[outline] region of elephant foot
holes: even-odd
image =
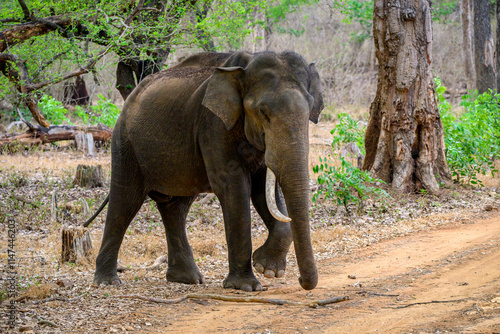
[[[117,274],[111,275],[113,274],[107,274],[109,275],[104,274],[100,274],[96,271],[94,278],[93,284],[96,285],[104,284],[105,285],[118,285],[123,284],[117,275]]]
[[[280,277],[284,276],[286,267],[286,255],[289,249],[283,250],[279,250],[268,247],[266,243],[255,251],[253,254],[253,265],[256,271],[263,274],[268,278]]]
[[[224,288],[233,289],[237,289],[245,291],[262,291],[263,289],[261,283],[256,279],[253,274],[250,275],[242,276],[231,274],[224,280],[223,285]]]
[[[183,268],[177,267],[169,267],[166,275],[167,281],[172,282],[182,283],[189,284],[204,284],[205,280],[203,276],[197,268],[188,269],[184,267]]]

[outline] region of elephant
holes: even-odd
[[[299,54],[289,51],[280,53],[266,52],[252,54],[244,51],[233,53],[206,52],[193,55],[172,67],[146,77],[133,91],[127,99],[113,131],[111,142],[111,175],[108,210],[100,249],[96,261],[94,284],[121,284],[117,274],[117,257],[125,232],[147,196],[155,201],[162,218],[167,240],[168,258],[167,281],[195,284],[204,283],[204,278],[196,265],[186,234],[186,218],[191,205],[199,193],[215,193],[221,204],[228,251],[229,272],[223,283],[223,287],[251,291],[262,290],[262,285],[255,276],[252,268],[268,277],[284,276],[287,253],[293,240],[300,274],[299,281],[303,289],[314,289],[319,280],[310,237],[309,214],[308,136],[309,120],[316,123],[324,106],[319,75],[314,63],[308,64]],[[252,254],[250,201],[270,231],[266,242]]]

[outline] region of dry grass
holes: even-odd
[[[79,164],[85,164],[89,165],[102,164],[104,175],[109,175],[111,168],[110,158],[108,152],[100,152],[93,158],[84,156],[81,152],[77,152],[72,150],[65,150],[61,152],[55,151],[45,151],[40,148],[31,150],[28,154],[18,153],[20,154],[6,154],[0,155],[0,165],[2,170],[7,171],[15,171],[23,175],[27,173],[38,172],[45,174],[50,174],[54,176],[60,176],[65,177],[74,176],[74,172]]]
[[[39,284],[35,284],[25,289],[21,294],[19,298],[21,300],[38,300],[46,298],[54,294],[54,293],[58,288],[57,284],[53,283]]]
[[[482,181],[484,186],[488,188],[500,188],[500,172],[496,172],[493,177],[490,172],[489,174],[483,175],[478,175],[478,179]],[[495,168],[495,169],[500,171],[500,160],[495,160],[494,164]]]

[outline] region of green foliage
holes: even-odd
[[[361,126],[359,122],[352,119],[348,114],[344,113],[340,113],[338,116],[339,120],[339,124],[330,132],[333,135],[332,148],[336,149],[340,149],[344,145],[351,142],[356,143],[363,155],[365,154],[364,141],[364,137],[366,130],[365,126]]]
[[[359,24],[361,28],[357,33],[350,34],[352,39],[358,42],[362,42],[367,39],[371,38],[373,21],[373,15],[374,5],[373,0],[343,0],[339,1],[333,1],[332,7],[340,10],[342,14],[344,14],[343,22],[349,24],[355,22]],[[432,19],[441,23],[448,23],[450,15],[459,8],[459,2],[452,0],[437,0],[432,2]]]
[[[319,0],[286,0],[282,1],[260,0],[219,0],[212,3],[210,13],[200,22],[198,22],[194,29],[200,29],[213,38],[217,39],[219,49],[225,49],[227,45],[230,49],[235,50],[241,47],[245,38],[252,33],[256,26],[267,28],[285,20],[288,14],[292,13],[299,12],[301,6],[316,4]],[[286,33],[299,37],[305,32],[303,29],[285,28],[278,26],[276,27],[277,33]]]
[[[373,0],[366,0],[362,1],[356,0],[345,0],[341,1],[333,1],[333,7],[339,9],[344,16],[343,22],[349,24],[356,22],[360,24],[361,28],[359,32],[351,35],[351,38],[359,42],[362,42],[367,39],[371,37],[373,21]]]
[[[103,95],[99,94],[97,103],[95,106],[91,106],[92,111],[96,114],[92,118],[92,123],[96,124],[101,123],[110,127],[114,127],[117,120],[120,112],[119,108],[108,99],[106,99]]]
[[[449,18],[454,11],[459,10],[460,2],[453,0],[436,0],[432,2],[432,16],[433,20],[442,23],[449,23],[451,22]]]
[[[372,178],[368,171],[363,171],[355,167],[343,158],[339,157],[341,164],[340,166],[335,166],[332,157],[329,156],[325,158],[319,158],[320,164],[313,167],[313,172],[318,175],[317,181],[320,186],[318,190],[313,196],[313,202],[316,203],[320,195],[324,195],[325,198],[331,198],[336,200],[337,205],[343,205],[349,214],[348,203],[353,202],[357,204],[360,210],[363,205],[363,201],[371,194],[387,197],[389,196],[385,191],[377,187],[369,186],[369,184],[374,184],[378,182],[383,183],[383,181]]]
[[[63,123],[71,124],[70,120],[65,116],[68,114],[68,110],[65,109],[61,102],[56,100],[52,97],[44,94],[40,100],[38,105],[41,111],[45,116],[50,123],[55,125],[59,125]]]
[[[114,127],[115,124],[120,112],[119,108],[108,99],[106,99],[103,95],[99,94],[98,99],[96,104],[90,106],[88,111],[80,106],[75,106],[75,116],[81,120],[83,124],[87,125],[94,124],[103,124],[110,127]],[[72,124],[70,120],[66,116],[70,116],[70,112],[64,108],[61,102],[56,100],[52,97],[47,95],[43,95],[39,103],[40,109],[50,123],[55,125],[59,125],[63,123]]]
[[[163,64],[162,60],[179,47],[205,46],[212,40],[217,49],[235,50],[241,47],[245,38],[250,35],[256,26],[267,28],[284,20],[289,13],[300,13],[300,6],[315,4],[319,0],[252,0],[146,1],[142,10],[136,11],[138,1],[105,0],[101,1],[87,0],[31,0],[26,3],[31,14],[39,18],[53,17],[57,16],[70,18],[71,24],[63,24],[63,29],[32,37],[25,42],[9,46],[8,52],[21,58],[34,84],[55,82],[62,79],[64,75],[97,60],[98,53],[102,59],[104,53],[114,53],[122,60],[133,59],[148,60],[154,63]],[[26,19],[18,0],[2,0],[0,7],[0,33],[31,20]],[[0,74],[0,99],[17,96],[15,86],[4,76]],[[305,32],[301,27],[281,28],[277,26],[277,30],[300,37]],[[65,121],[62,110],[49,106],[48,113],[55,112],[54,119],[59,123]],[[112,113],[97,111],[102,116],[102,121],[109,124],[113,123]],[[92,71],[99,72],[105,66],[103,61],[98,61]],[[91,122],[92,115],[85,116],[80,109],[78,113],[83,120]],[[99,105],[98,108],[112,108],[111,106]]]
[[[371,177],[368,171],[364,171],[355,167],[349,162],[337,154],[333,154],[323,158],[319,157],[320,164],[313,167],[313,172],[318,175],[317,181],[320,186],[317,192],[313,196],[313,202],[316,203],[320,195],[324,195],[325,199],[335,199],[338,205],[344,205],[349,214],[348,203],[355,202],[360,210],[363,206],[363,202],[371,193],[377,197],[384,196],[389,196],[384,190],[370,185],[377,183],[385,183],[382,181]],[[333,150],[338,150],[344,145],[352,142],[357,144],[363,154],[365,154],[364,143],[364,134],[366,129],[353,119],[346,113],[339,113],[339,124],[330,132],[333,136],[332,145]],[[336,166],[333,158],[337,157],[340,162],[340,166]]]
[[[455,116],[452,111],[452,106],[444,99],[443,95],[446,89],[436,77],[436,94],[443,124],[446,149],[446,156],[449,168],[455,181],[463,184],[482,185],[482,181],[477,178],[478,174],[484,175],[489,172],[493,175],[499,171],[494,168],[493,160],[498,157],[500,150],[500,108],[498,104],[500,100],[500,95],[491,91],[478,95],[477,91],[463,97],[461,104],[465,109],[465,113],[459,117]]]
[[[108,99],[106,99],[103,95],[99,94],[97,103],[89,108],[89,112],[80,106],[75,106],[75,113],[78,118],[86,125],[91,124],[98,124],[100,123],[110,127],[114,127],[118,118],[120,112],[119,108]]]

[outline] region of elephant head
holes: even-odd
[[[271,212],[276,219],[283,221],[291,221],[294,245],[301,276],[299,280],[303,289],[313,289],[317,284],[318,276],[311,243],[308,211],[309,203],[308,151],[309,147],[308,132],[308,120],[317,123],[320,112],[324,108],[319,75],[314,64],[307,64],[301,56],[290,51],[278,54],[267,52],[252,55],[241,51],[230,57],[222,67],[217,68],[209,80],[202,104],[218,116],[230,131],[244,113],[244,129],[247,140],[257,149],[265,153],[265,162],[268,168],[268,205]],[[282,190],[290,218],[283,215],[277,208],[274,199],[275,177]]]

